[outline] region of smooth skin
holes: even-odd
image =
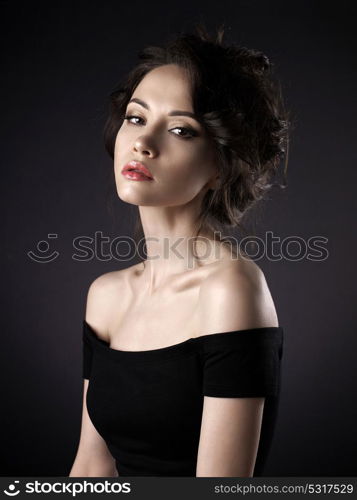
[[[219,177],[211,144],[200,125],[194,118],[186,116],[168,116],[173,109],[193,112],[190,89],[183,68],[170,64],[153,70],[145,76],[135,90],[132,97],[141,101],[129,103],[125,120],[117,135],[115,147],[114,166],[117,193],[121,200],[138,206],[147,244],[147,258],[144,268],[142,263],[100,276],[89,286],[85,318],[99,337],[109,343],[112,349],[136,351],[162,348],[202,335],[229,331],[264,327],[279,326],[274,303],[263,273],[253,261],[245,256],[234,254],[206,228],[200,233],[206,238],[196,247],[200,258],[195,258],[191,238],[195,227],[194,222],[205,192],[216,187]],[[204,396],[202,420],[196,470],[196,477],[252,477],[258,448],[265,398],[219,398]],[[85,400],[88,381],[84,380],[82,424],[80,440],[70,477],[118,476],[115,463],[104,441],[93,426],[88,415]],[[154,177],[154,181],[138,182],[126,179],[121,173],[122,167],[133,158],[147,165]],[[167,252],[167,242],[173,245],[181,237],[175,252]]]

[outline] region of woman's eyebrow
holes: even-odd
[[[193,113],[188,111],[176,110],[174,110],[169,113],[168,112],[168,116],[187,116],[199,121]],[[142,100],[138,98],[134,98],[130,100],[128,104],[132,102],[138,103],[138,104],[142,106],[148,110],[150,109],[147,103]]]

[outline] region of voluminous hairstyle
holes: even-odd
[[[217,156],[217,167],[220,178],[219,186],[215,190],[209,189],[205,195],[197,222],[198,232],[203,226],[222,231],[226,227],[240,226],[243,217],[273,185],[271,181],[285,155],[286,159],[284,171],[284,184],[279,187],[286,187],[286,176],[289,121],[285,109],[280,85],[273,77],[273,68],[267,56],[260,51],[233,44],[227,46],[223,41],[225,27],[220,26],[212,38],[201,23],[195,26],[196,32],[179,34],[162,46],[147,46],[138,55],[140,61],[114,89],[110,96],[110,111],[104,130],[105,149],[113,159],[116,135],[123,122],[127,105],[135,89],[146,74],[155,68],[169,64],[176,64],[185,69],[192,92],[193,109],[214,145]]]

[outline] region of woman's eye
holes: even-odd
[[[197,135],[197,133],[192,129],[184,127],[175,127],[170,131],[174,130],[178,130],[182,132],[180,133],[175,133],[173,134],[177,136],[184,139],[188,139]],[[133,120],[142,120],[142,118],[134,115],[125,115],[125,120],[132,124],[137,125],[141,123],[132,121]]]
[[[170,130],[179,130],[184,131],[185,135],[179,134],[174,134],[176,135],[180,136],[178,137],[187,138],[193,137],[197,134],[194,131],[194,130],[188,128],[182,127],[176,127]]]
[[[130,123],[134,123],[130,121],[132,120],[130,119],[137,119],[141,120],[141,118],[137,116],[131,115],[126,115],[125,117],[125,121],[126,120]]]

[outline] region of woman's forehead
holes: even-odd
[[[182,106],[178,109],[185,109],[190,110],[192,100],[191,93],[191,87],[186,73],[184,69],[174,64],[157,67],[146,74],[136,88],[131,98],[135,97],[147,102],[150,107],[149,99],[156,103],[163,102],[171,103],[176,106]]]

